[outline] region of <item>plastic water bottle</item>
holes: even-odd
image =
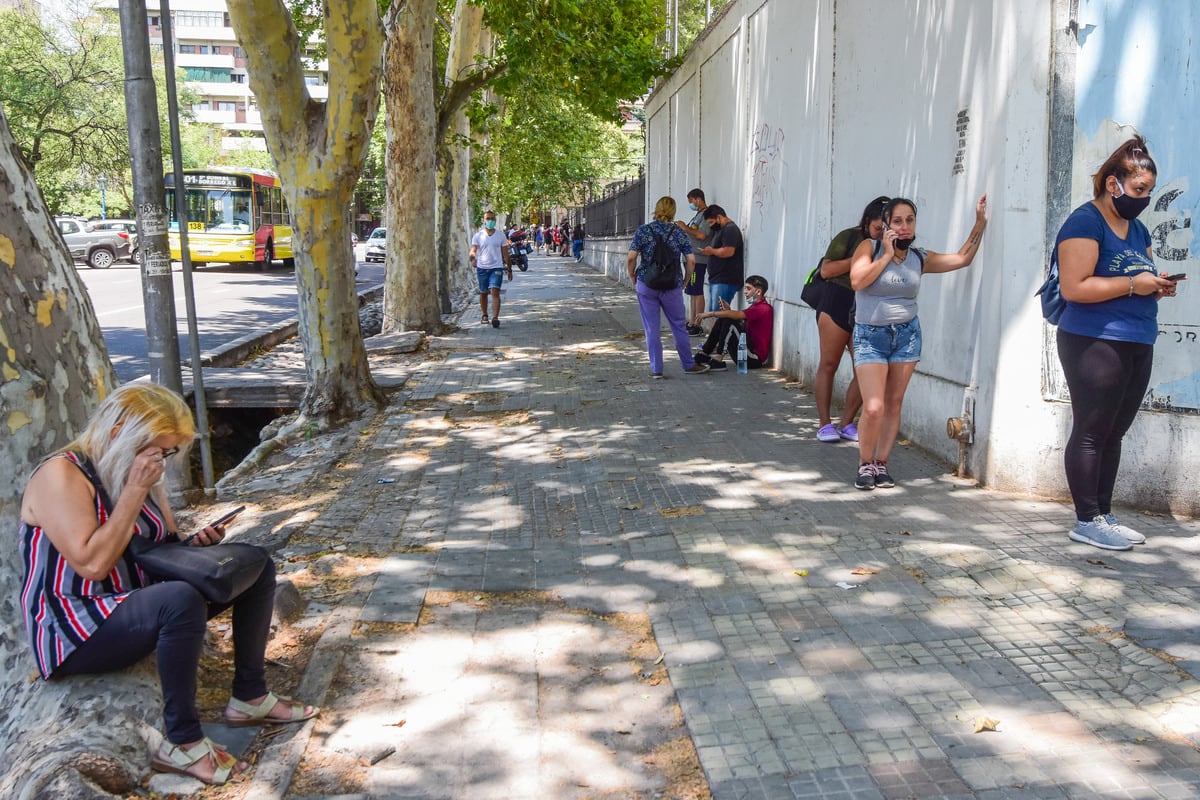
[[[748,373],[748,359],[747,340],[745,332],[739,333],[737,356],[737,373],[744,375]]]

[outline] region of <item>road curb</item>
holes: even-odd
[[[257,350],[270,348],[297,335],[298,329],[298,316],[277,324],[269,330],[248,334],[201,355],[201,366],[220,368],[234,366],[248,358]],[[359,307],[377,301],[383,294],[383,284],[358,292]],[[191,359],[186,359],[182,362],[185,367],[191,368]]]

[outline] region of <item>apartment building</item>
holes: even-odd
[[[200,97],[192,108],[196,122],[215,124],[223,131],[222,148],[229,152],[246,149],[265,150],[260,113],[248,80],[245,55],[239,44],[230,20],[227,4],[224,0],[181,0],[169,3],[176,66],[185,73],[189,88]],[[163,36],[161,2],[146,0],[147,22],[152,47],[163,47]],[[322,62],[306,73],[305,80],[314,99],[327,99],[327,62]],[[116,14],[120,4],[115,0],[109,0],[98,5]]]

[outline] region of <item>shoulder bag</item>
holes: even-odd
[[[135,533],[127,546],[127,554],[144,572],[160,580],[182,580],[193,586],[210,602],[222,604],[230,602],[249,588],[258,579],[270,558],[270,553],[262,547],[245,543],[229,543],[205,546],[191,546],[179,541],[155,541]],[[106,509],[114,508],[111,500],[89,460],[83,459],[84,473],[95,487]]]
[[[215,603],[228,603],[250,588],[259,577],[270,558],[269,552],[260,546],[237,542],[203,546],[191,546],[178,541],[156,542],[135,534],[130,541],[129,550],[135,562],[147,573],[161,580],[181,580],[190,584],[208,600]]]
[[[1057,326],[1066,306],[1066,302],[1061,293],[1056,253],[1052,258],[1049,275],[1035,295],[1040,298],[1043,316],[1048,323]]]

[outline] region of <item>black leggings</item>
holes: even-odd
[[[701,348],[702,352],[709,355],[715,354],[719,356],[726,354],[736,359],[740,333],[744,332],[744,321],[718,317],[715,322],[704,344]],[[747,347],[747,366],[751,369],[759,369],[764,365]]]
[[[181,581],[160,582],[132,591],[100,628],[56,669],[53,677],[100,673],[125,668],[155,651],[163,698],[163,711],[166,739],[173,744],[186,744],[204,737],[196,706],[197,674],[208,620],[231,606],[235,669],[231,695],[246,702],[267,694],[264,661],[274,604],[275,568],[270,560],[257,582],[229,604],[208,603],[192,586]]]
[[[1058,353],[1070,392],[1074,424],[1065,450],[1065,469],[1078,520],[1089,521],[1098,515],[1110,513],[1112,497],[1120,460],[1123,436],[1132,424],[1146,393],[1152,368],[1153,346],[1148,344],[1107,340],[1069,333],[1060,329],[1057,334]]]

